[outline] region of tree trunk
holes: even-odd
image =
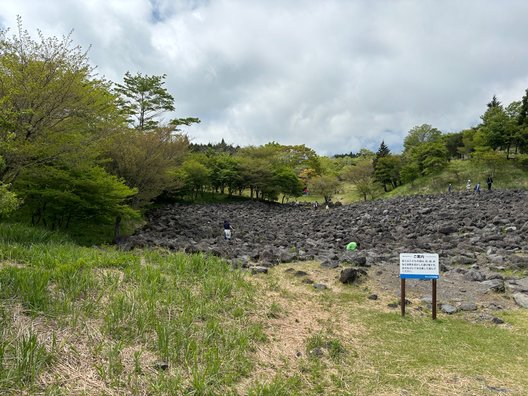
[[[114,231],[114,243],[117,244],[121,241],[121,223],[122,219],[120,215],[117,215],[115,220]]]

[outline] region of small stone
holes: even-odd
[[[449,314],[453,314],[457,312],[457,308],[449,304],[442,304],[441,306],[441,310],[445,313]]]
[[[513,296],[513,298],[516,304],[523,308],[527,308],[528,310],[528,294],[520,293],[515,293]]]
[[[297,277],[301,277],[309,275],[308,274],[308,273],[304,271],[299,270],[297,271],[296,271],[293,275]]]
[[[471,302],[465,302],[467,303],[462,303],[459,308],[462,311],[476,311],[477,309],[477,307],[475,303]]]
[[[491,323],[498,324],[504,324],[504,321],[501,319],[497,317],[493,317],[491,321],[493,322]]]
[[[163,371],[167,370],[169,366],[167,362],[161,361],[154,363],[154,368],[158,370],[163,370]]]
[[[315,289],[325,290],[323,289],[328,289],[328,288],[325,284],[319,283],[314,283],[313,286]]]
[[[267,274],[269,269],[267,267],[261,266],[252,266],[254,267],[250,267],[252,274],[256,274],[261,273]]]
[[[320,266],[324,268],[333,269],[339,267],[339,262],[330,260],[326,260],[322,262]]]
[[[372,294],[368,296],[368,299],[371,300],[376,300],[378,299],[378,295],[376,294]]]
[[[397,303],[389,303],[387,306],[390,308],[396,308],[400,305]]]

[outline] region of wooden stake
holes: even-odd
[[[405,278],[401,278],[401,312],[403,318],[405,315]]]
[[[436,279],[432,279],[432,319],[435,320],[437,312],[436,313],[437,305],[436,301],[437,299],[437,281]]]

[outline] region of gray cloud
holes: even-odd
[[[360,1],[331,0],[327,1],[187,0],[110,0],[78,1],[56,0],[52,2],[4,0],[0,12],[0,24],[15,27],[17,15],[21,15],[27,29],[39,28],[47,35],[62,35],[74,29],[73,40],[85,47],[91,44],[90,57],[100,73],[115,81],[120,81],[127,70],[149,74],[167,74],[167,87],[176,99],[176,116],[198,116],[203,122],[187,131],[196,142],[225,141],[241,145],[262,144],[273,140],[286,144],[306,144],[322,154],[356,151],[363,147],[375,150],[383,139],[393,151],[398,151],[406,134],[414,126],[427,122],[444,131],[456,131],[475,125],[494,93],[505,103],[520,99],[528,85],[528,46],[524,43],[528,33],[528,3],[523,1],[468,0],[464,1]]]

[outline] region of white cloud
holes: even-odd
[[[306,144],[322,154],[356,151],[363,147],[375,150],[383,139],[393,151],[399,150],[407,131],[415,125],[429,123],[443,131],[457,131],[476,124],[493,94],[505,103],[520,99],[528,85],[528,46],[524,45],[528,32],[528,2],[514,0],[499,2],[490,0],[442,1],[360,1],[331,0],[327,1],[187,0],[90,0],[42,2],[38,0],[3,0],[0,12],[0,24],[15,27],[17,14],[22,16],[25,28],[40,28],[46,35],[63,35],[74,29],[73,40],[86,48],[91,44],[90,57],[100,72],[115,81],[120,81],[126,71],[167,75],[167,87],[176,99],[177,117],[198,116],[203,122],[188,129],[188,134],[198,142],[225,140],[239,145],[262,144],[273,140],[286,144]]]

